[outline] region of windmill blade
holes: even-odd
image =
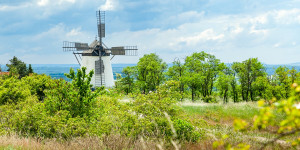
[[[112,55],[120,55],[133,56],[137,56],[137,46],[122,46],[118,47],[112,47],[110,50]]]
[[[88,43],[70,42],[66,41],[64,41],[63,44],[63,51],[80,51],[89,50],[90,48],[88,45]]]
[[[103,41],[100,39],[105,37],[105,12],[103,11],[97,11],[97,20],[98,36],[101,43]]]

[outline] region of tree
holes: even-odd
[[[167,64],[164,62],[162,60],[159,56],[153,53],[149,54],[145,54],[142,58],[140,58],[138,63],[137,64],[137,74],[138,72],[137,80],[141,91],[145,94],[149,92],[149,91],[153,91],[157,89],[155,88],[160,85],[165,79],[165,78],[164,74],[163,74],[167,67]]]
[[[233,63],[232,67],[233,69],[237,74],[239,78],[239,81],[241,85],[241,91],[243,100],[248,101],[250,97],[251,101],[255,100],[255,90],[252,85],[259,76],[264,76],[266,75],[264,66],[259,62],[257,58],[251,58],[247,60],[240,63],[237,62]]]
[[[232,78],[232,77],[230,74],[226,74],[222,72],[220,72],[217,80],[217,87],[220,92],[220,94],[223,98],[224,103],[228,103],[228,94],[230,89],[230,85]]]
[[[203,51],[199,53],[194,53],[190,56],[186,57],[185,61],[185,65],[187,69],[187,74],[186,78],[187,84],[188,84],[192,91],[192,100],[197,89],[202,95],[204,97],[210,96],[212,94],[214,82],[216,78],[219,71],[220,69],[221,71],[225,64],[221,64],[219,59],[216,59],[214,55],[212,55],[208,54]]]
[[[8,67],[8,71],[12,70],[12,68],[15,68],[16,69],[19,76],[19,78],[21,78],[27,75],[28,75],[28,73],[27,68],[25,63],[20,60],[16,57],[14,55],[13,59],[9,60],[10,63],[5,65]]]
[[[122,71],[122,73],[124,77],[123,76],[120,80],[122,87],[122,89],[124,89],[126,93],[127,94],[131,93],[133,90],[135,77],[136,75],[136,67],[129,67],[129,66],[125,68]]]
[[[35,72],[33,70],[31,64],[29,64],[28,70],[28,74],[31,74]]]
[[[238,102],[239,96],[239,86],[237,82],[236,76],[236,72],[232,69],[234,68],[232,64],[230,69],[227,69],[231,71],[230,72],[231,76],[232,76],[230,81],[231,89],[231,97],[232,97],[234,102]]]
[[[179,89],[181,94],[181,100],[183,100],[184,96],[183,97],[184,93],[184,85],[185,87],[184,77],[186,74],[186,69],[185,65],[181,63],[180,58],[179,60],[178,58],[174,60],[173,65],[174,66],[169,67],[168,72],[167,70],[167,75],[169,78],[169,80],[173,80],[181,82],[180,83]]]
[[[273,95],[272,92],[272,88],[270,82],[266,76],[260,76],[255,80],[257,81],[253,82],[253,88],[255,89],[256,93],[255,95],[258,95],[259,97],[264,99],[267,100],[271,99]]]
[[[97,88],[97,90],[93,92],[91,90],[92,86],[90,83],[92,77],[94,73],[92,69],[87,75],[86,71],[86,67],[82,67],[81,69],[77,69],[77,73],[71,68],[69,74],[65,74],[66,77],[72,80],[71,84],[62,79],[56,80],[53,83],[49,84],[47,88],[52,89],[45,92],[46,97],[45,102],[46,107],[51,113],[55,113],[61,110],[65,110],[69,111],[72,117],[80,116],[81,117],[86,116],[90,116],[90,111],[91,107],[95,104],[95,99],[99,94],[99,92],[104,88]]]
[[[282,88],[284,93],[283,94],[284,98],[288,98],[289,96],[290,90],[290,86],[292,83],[290,79],[289,78],[289,72],[290,72],[288,68],[285,66],[283,66],[278,67],[275,71],[275,75],[277,83],[277,85],[278,85]],[[291,79],[294,80],[296,79]]]

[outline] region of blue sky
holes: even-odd
[[[62,51],[62,41],[70,41],[93,42],[97,33],[95,13],[99,9],[106,11],[106,37],[103,42],[108,46],[137,45],[139,49],[139,56],[116,56],[111,63],[135,63],[145,54],[154,52],[169,64],[176,58],[184,58],[194,52],[204,51],[214,55],[222,61],[227,63],[246,60],[251,57],[258,57],[263,63],[272,64],[283,64],[300,62],[300,0],[0,0],[0,64],[6,64],[14,55],[27,63],[36,64],[73,64],[77,63],[73,54]]]

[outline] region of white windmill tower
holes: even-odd
[[[125,46],[113,47],[109,48],[104,44],[102,40],[105,36],[105,11],[97,11],[96,14],[97,19],[98,35],[98,39],[94,40],[89,46],[88,43],[73,42],[63,41],[63,51],[73,51],[73,53],[78,62],[81,67],[86,67],[88,72],[94,70],[95,74],[92,79],[91,84],[95,87],[103,86],[108,87],[114,87],[114,81],[112,69],[111,62],[115,55],[119,55],[136,56],[137,54],[137,46]]]

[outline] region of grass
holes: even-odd
[[[252,103],[248,102],[250,103],[224,104],[208,104],[206,105],[192,106],[185,105],[181,106],[189,115],[197,115],[197,114],[204,117],[211,116],[211,115],[216,116],[223,119],[228,119],[230,120],[234,118],[239,118],[244,119],[249,121],[252,120],[253,117],[259,113],[259,109],[256,104],[257,103]]]
[[[248,102],[223,104],[217,104],[195,103],[184,102],[179,104],[187,114],[193,123],[199,128],[205,132],[205,138],[204,136],[200,142],[207,142],[207,140],[214,141],[222,139],[222,135],[229,135],[229,138],[224,141],[236,145],[240,143],[246,143],[251,145],[251,149],[259,149],[262,144],[261,144],[277,136],[276,134],[262,131],[254,130],[250,130],[243,132],[235,131],[233,127],[233,121],[238,118],[246,121],[251,124],[253,123],[253,117],[259,114],[259,108],[256,103],[252,102]],[[266,149],[290,149],[289,144],[284,141],[279,141],[273,145],[267,147]],[[285,117],[280,114],[276,114],[278,120]]]
[[[91,149],[95,150],[97,149],[117,150],[122,149],[126,150],[143,149],[154,149],[157,147],[155,143],[148,141],[146,142],[142,140],[135,140],[125,137],[117,135],[113,135],[105,136],[100,138],[96,137],[88,137],[74,138],[68,141],[56,139],[46,139],[42,140],[33,138],[26,137],[22,137],[15,135],[11,136],[0,136],[0,150],[41,150],[39,149],[48,150],[54,149],[57,150],[80,150],[84,149],[86,150]]]
[[[243,119],[251,123],[253,117],[259,113],[259,108],[256,103],[249,102],[247,103],[240,103],[218,104],[196,103],[183,102],[178,104],[185,110],[186,115],[201,134],[202,136],[200,140],[196,143],[190,143],[188,142],[179,144],[180,148],[185,150],[202,149],[212,149],[213,142],[222,139],[223,134],[229,135],[229,138],[224,141],[233,144],[231,145],[236,145],[240,143],[246,143],[251,145],[251,149],[259,149],[261,145],[261,142],[265,142],[276,136],[276,134],[254,130],[250,130],[245,132],[235,131],[233,127],[233,122],[235,118]],[[7,136],[0,136],[0,149],[11,150],[28,149],[56,149],[60,150],[68,149],[72,150],[83,149],[137,149],[173,149],[174,147],[164,145],[163,141],[156,141],[144,139],[133,139],[118,135],[109,135],[101,137],[84,137],[71,139],[66,141],[58,139],[46,139],[42,140],[28,137],[22,137],[15,135],[11,136],[5,135]],[[292,149],[287,145],[278,143],[269,146],[265,149]]]

